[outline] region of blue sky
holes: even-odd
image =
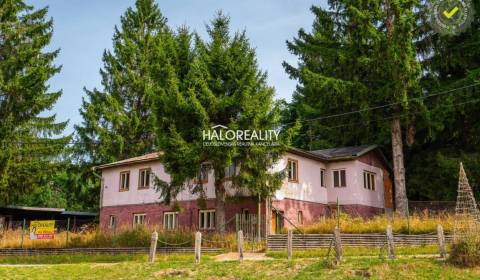
[[[114,26],[119,24],[120,17],[129,6],[134,6],[134,0],[25,0],[37,8],[49,6],[49,14],[54,20],[54,32],[51,49],[61,48],[61,52],[55,63],[63,66],[62,72],[50,80],[52,90],[63,89],[63,95],[52,110],[60,121],[70,120],[69,126],[65,133],[73,133],[73,125],[82,121],[78,111],[84,93],[83,88],[101,88],[99,70],[102,66],[101,56],[104,50],[111,48]],[[283,60],[295,64],[296,58],[287,51],[285,41],[296,36],[298,29],[302,27],[310,30],[314,18],[309,9],[313,5],[325,6],[325,1],[296,0],[162,0],[157,0],[164,16],[168,18],[169,26],[176,27],[185,24],[205,37],[205,26],[212,18],[216,11],[221,10],[230,16],[232,30],[241,30],[245,29],[252,45],[256,48],[260,67],[268,73],[269,84],[275,87],[277,96],[289,101],[297,83],[287,77],[281,65]]]

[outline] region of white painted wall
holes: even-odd
[[[335,205],[338,198],[340,205],[358,204],[383,208],[384,206],[384,194],[383,177],[384,175],[382,169],[365,164],[357,160],[347,161],[333,162],[328,164],[327,173],[328,202]],[[333,187],[333,171],[337,169],[346,169],[346,180],[347,182],[346,187],[337,188]],[[364,170],[375,173],[375,191],[369,190],[364,188],[363,175]]]
[[[286,178],[284,183],[280,189],[276,193],[276,197],[279,199],[283,197],[293,199],[327,204],[327,188],[320,186],[320,171],[322,168],[326,169],[325,163],[320,162],[289,153],[277,164],[276,171],[278,171],[286,168],[288,159],[298,160],[298,183],[288,182],[288,178]]]
[[[288,154],[273,167],[272,171],[277,172],[286,168],[288,158],[298,160],[298,183],[288,182],[288,178],[276,194],[277,199],[286,198],[320,203],[324,204],[331,203],[335,204],[338,196],[340,205],[357,204],[384,208],[384,201],[383,174],[382,169],[368,165],[357,160],[343,161],[327,163],[321,162],[293,154]],[[140,169],[151,168],[153,173],[168,182],[171,178],[165,171],[163,166],[158,160],[149,162],[109,168],[102,170],[103,185],[102,196],[102,206],[108,206],[138,204],[155,203],[160,202],[159,195],[155,190],[152,181],[150,189],[138,189],[138,178]],[[332,171],[336,169],[345,169],[347,184],[346,188],[334,188]],[[364,189],[363,184],[363,173],[364,169],[376,174],[376,191]],[[128,191],[119,192],[120,175],[121,171],[130,171],[130,187]],[[207,198],[211,199],[215,198],[213,171],[209,171],[208,182],[204,186]],[[181,201],[198,199],[198,195],[193,195],[187,188],[178,195],[177,200]],[[322,168],[326,170],[325,179],[326,187],[320,187],[320,172]],[[236,193],[227,186],[227,194],[232,195]]]
[[[122,205],[139,204],[156,203],[161,202],[159,198],[160,194],[156,192],[153,181],[153,176],[149,189],[138,189],[138,184],[139,172],[141,169],[150,168],[155,175],[164,181],[169,182],[171,177],[165,172],[164,167],[159,161],[152,161],[146,163],[126,165],[124,166],[108,168],[102,171],[103,188],[101,197],[102,201],[102,206],[109,206]],[[213,171],[210,171],[208,175],[208,182],[203,185],[207,199],[211,199],[215,198],[214,180]],[[120,172],[124,171],[130,171],[130,186],[128,191],[119,191],[120,177]],[[194,200],[198,199],[199,195],[193,195],[188,187],[177,196],[177,200],[182,201]],[[236,193],[230,186],[230,182],[226,182],[226,190],[228,195],[235,195]],[[246,195],[247,193],[243,190],[242,194]]]
[[[150,162],[109,168],[102,170],[103,188],[103,197],[102,206],[108,206],[153,203],[160,202],[159,195],[156,191],[152,180],[149,189],[138,189],[138,185],[139,169],[151,168],[152,172],[161,179],[167,182],[170,182],[170,176],[166,173],[162,164],[158,161],[152,161]],[[119,191],[120,177],[120,171],[130,171],[130,186],[128,191]],[[205,187],[207,197],[214,198],[213,177],[210,172],[208,182]],[[178,200],[192,200],[197,198],[197,195],[192,195],[190,191],[184,190],[177,196]]]

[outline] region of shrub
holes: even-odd
[[[380,215],[367,219],[360,217],[353,217],[346,214],[341,214],[339,221],[340,228],[340,232],[345,233],[359,234],[366,233],[384,233],[388,224],[392,225],[393,232],[397,234],[420,234],[435,233],[437,224],[441,224],[443,226],[445,233],[449,233],[453,231],[454,219],[454,215],[446,215],[433,217],[426,214],[414,214],[408,218],[410,219],[394,217],[393,219],[384,215]],[[337,218],[324,218],[311,225],[299,227],[300,230],[307,234],[325,234],[332,233],[337,223]],[[298,229],[296,233],[299,233]]]
[[[75,248],[123,247],[146,247],[150,246],[151,235],[155,228],[145,227],[138,227],[134,228],[126,227],[115,231],[94,229],[79,233],[69,232],[69,240],[67,245],[67,235],[65,231],[56,233],[54,240],[30,240],[27,234],[24,236],[23,248],[62,248],[66,247]],[[193,247],[195,231],[188,229],[177,229],[179,230],[167,231],[162,230],[158,231],[158,247],[172,247],[176,246],[185,247]],[[223,248],[231,250],[237,250],[236,233],[221,234],[213,232],[204,232],[202,235],[202,247],[219,248]],[[21,230],[11,230],[3,232],[0,236],[0,248],[19,248],[21,244]],[[264,241],[260,242],[251,242],[244,240],[244,247],[246,251],[258,251],[264,249]]]
[[[463,235],[453,244],[448,260],[448,262],[456,266],[465,267],[474,267],[480,265],[480,239],[477,231],[470,231]]]

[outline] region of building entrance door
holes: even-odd
[[[273,210],[272,213],[271,228],[271,232],[275,234],[280,234],[283,226],[283,211],[277,211]]]

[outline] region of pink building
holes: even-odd
[[[261,202],[262,217],[266,220],[266,231],[277,232],[283,227],[289,227],[317,222],[323,217],[329,215],[337,210],[337,199],[342,212],[358,216],[367,217],[393,210],[393,192],[389,166],[380,150],[375,146],[358,146],[312,151],[308,151],[292,148],[272,169],[276,171],[286,170],[288,175],[281,187],[270,200]],[[200,207],[196,196],[187,189],[181,192],[176,198],[176,206],[166,205],[161,202],[153,184],[154,174],[166,182],[170,179],[158,157],[158,152],[145,155],[99,166],[95,169],[102,171],[100,221],[101,227],[131,226],[137,224],[158,225],[166,229],[183,228],[193,228],[203,230],[215,230],[215,198],[213,172],[202,174],[203,184],[207,202]],[[226,220],[231,220],[236,214],[257,213],[257,199],[249,196],[247,191],[229,189],[227,181],[227,192],[230,197],[226,205]]]

